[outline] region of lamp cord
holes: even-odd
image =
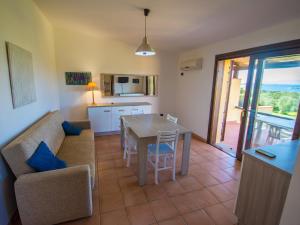
[[[145,14],[145,38],[147,36],[146,31],[147,31],[146,27],[147,25],[146,20],[147,16]]]

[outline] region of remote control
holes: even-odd
[[[277,156],[275,154],[265,151],[261,149],[257,149],[256,151],[255,149],[255,152],[266,156],[270,158],[274,158]]]

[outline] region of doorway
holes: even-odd
[[[242,151],[249,148],[280,143],[291,140],[294,137],[299,137],[299,130],[294,128],[299,126],[300,122],[297,117],[300,99],[300,42],[298,39],[291,48],[290,42],[256,48],[238,52],[220,55],[216,57],[216,62],[210,120],[208,139],[208,143],[213,145],[229,154],[241,159]]]
[[[235,156],[237,148],[239,134],[240,132],[241,116],[247,79],[250,57],[241,57],[237,58],[222,60],[220,61],[218,71],[220,77],[222,75],[220,100],[218,120],[217,121],[217,125],[215,145],[231,155]]]

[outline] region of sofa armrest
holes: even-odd
[[[23,225],[49,225],[92,215],[92,199],[91,182],[90,169],[88,165],[81,165],[62,169],[36,173],[25,174],[20,176],[15,183],[15,191],[17,203],[21,219]]]
[[[67,121],[73,125],[82,129],[91,129],[91,124],[89,120],[82,120],[78,121]]]

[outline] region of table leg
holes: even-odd
[[[124,131],[123,122],[121,118],[120,121],[120,135],[121,149],[124,150]]]
[[[183,145],[182,158],[181,171],[181,175],[187,175],[188,173],[189,166],[190,152],[191,137],[191,133],[189,132],[187,133],[185,133],[183,139],[184,137]]]
[[[140,186],[142,186],[146,183],[147,179],[147,156],[148,154],[147,143],[145,139],[140,138],[137,142],[138,158],[138,181]]]

